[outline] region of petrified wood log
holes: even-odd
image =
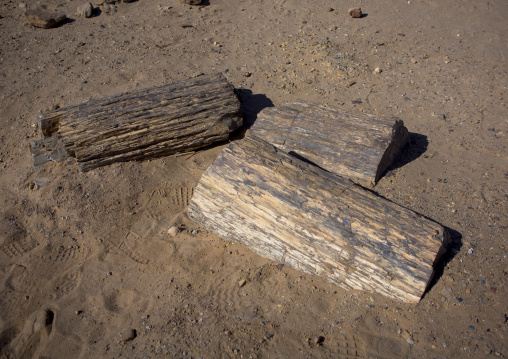
[[[58,136],[62,141],[69,155],[76,158],[78,168],[83,171],[120,161],[136,160],[191,151],[228,138],[231,132],[239,128],[242,124],[240,105],[232,87],[221,74],[209,76],[205,76],[157,87],[150,88],[100,99],[94,99],[78,105],[61,108],[44,114],[38,120],[44,138]]]
[[[364,186],[371,187],[376,183],[398,154],[408,143],[409,138],[407,130],[401,120],[396,118],[387,118],[371,115],[346,112],[336,108],[321,105],[302,102],[298,102],[276,107],[266,108],[260,113],[251,129],[251,133],[288,152],[293,152],[305,159],[314,163],[326,170],[350,179]]]
[[[223,150],[217,159],[206,171],[195,189],[188,211],[189,216],[198,223],[225,239],[240,242],[262,256],[284,263],[303,271],[319,275],[348,289],[359,289],[379,293],[391,298],[406,302],[418,302],[432,277],[435,263],[444,250],[444,242],[449,236],[442,226],[394,203],[377,196],[347,180],[291,156],[255,136],[248,136],[242,140],[233,142]]]

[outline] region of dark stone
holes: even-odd
[[[359,18],[363,16],[361,8],[357,7],[355,8],[350,8],[348,11],[349,15],[353,18]]]
[[[41,28],[51,28],[56,26],[60,24],[66,20],[66,15],[62,13],[52,12],[48,12],[41,8],[37,8],[32,10],[28,10],[24,13],[27,25],[33,26]]]
[[[203,2],[203,0],[181,0],[182,3],[189,5],[201,5]]]

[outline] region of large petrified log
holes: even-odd
[[[190,217],[201,225],[225,239],[240,242],[263,256],[289,265],[297,269],[322,276],[348,289],[361,289],[382,294],[388,297],[407,302],[418,302],[432,277],[435,263],[444,250],[444,243],[448,236],[446,230],[440,225],[396,204],[377,196],[347,180],[286,154],[270,144],[253,136],[232,143],[222,151],[218,158],[205,172],[195,190],[188,211]]]
[[[231,132],[239,128],[242,124],[240,105],[232,87],[222,75],[205,76],[157,87],[140,90],[100,99],[94,99],[78,105],[61,108],[44,114],[38,119],[44,140],[56,136],[60,139],[70,156],[76,158],[78,168],[83,171],[120,161],[136,160],[191,151],[228,138]]]
[[[336,108],[303,102],[297,102],[277,107],[266,108],[260,113],[251,129],[251,133],[288,152],[293,152],[329,171],[350,179],[364,186],[371,187],[376,183],[398,154],[408,143],[409,138],[407,130],[401,120],[396,118],[388,118],[371,115],[350,113]]]

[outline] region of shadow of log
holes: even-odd
[[[253,125],[257,118],[257,115],[265,108],[270,107],[274,107],[273,103],[266,95],[262,94],[253,94],[251,90],[245,89],[235,89],[235,92],[240,102],[243,116],[243,128],[246,130],[250,128]]]

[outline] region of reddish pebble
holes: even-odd
[[[497,292],[497,288],[495,287],[490,287],[490,291],[493,293],[496,293]]]
[[[353,18],[359,18],[363,15],[362,14],[361,8],[357,7],[358,8],[350,8],[348,11],[349,15]]]

